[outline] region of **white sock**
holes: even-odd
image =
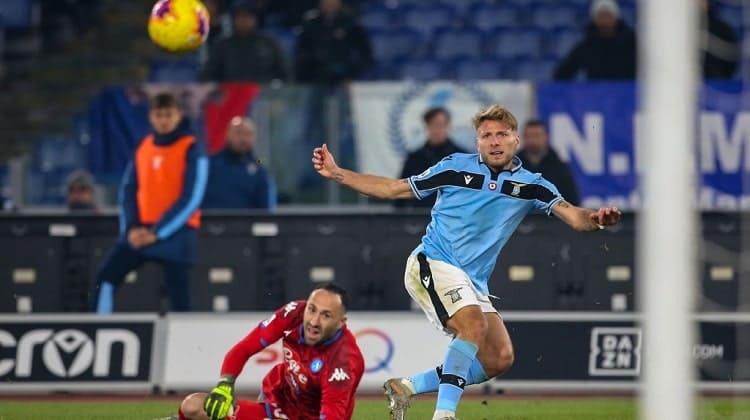
[[[455,418],[455,412],[453,412],[445,410],[436,410],[434,414],[432,420],[439,420],[445,418]]]

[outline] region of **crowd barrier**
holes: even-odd
[[[210,389],[217,381],[222,360],[227,350],[271,314],[254,312],[239,314],[172,314],[162,317],[138,314],[103,317],[92,315],[0,315],[0,388],[3,392],[64,391],[98,392],[159,390],[182,392]],[[507,374],[474,389],[489,391],[571,391],[592,392],[637,389],[642,365],[642,334],[637,315],[604,313],[508,312],[503,315],[515,347],[515,364]],[[359,388],[361,392],[378,392],[386,378],[411,374],[440,364],[449,339],[431,326],[421,313],[410,312],[352,312],[347,323],[363,352],[366,371]],[[697,368],[697,389],[710,391],[750,391],[750,373],[743,355],[750,354],[750,315],[704,313],[694,316],[699,336],[692,350]],[[281,343],[275,343],[250,359],[237,383],[240,394],[256,392],[263,376],[275,364],[283,361]]]
[[[210,312],[259,311],[272,310],[290,300],[306,296],[316,283],[333,280],[349,289],[353,310],[396,311],[411,310],[411,303],[403,287],[404,262],[422,237],[430,217],[426,214],[375,213],[371,212],[335,213],[311,215],[254,213],[207,215],[202,225],[198,258],[192,273],[193,306],[196,311]],[[495,303],[502,311],[634,311],[637,300],[635,253],[635,217],[626,213],[622,224],[597,233],[576,233],[555,218],[534,214],[525,219],[500,255],[490,283],[490,291],[500,298]],[[0,227],[0,313],[86,312],[96,269],[116,239],[118,226],[115,216],[1,216]],[[700,311],[723,312],[742,310],[741,302],[750,302],[750,290],[740,281],[743,240],[750,236],[742,213],[703,213],[700,271],[701,275]],[[115,312],[158,312],[166,309],[162,294],[161,269],[149,264],[130,274],[115,300]]]

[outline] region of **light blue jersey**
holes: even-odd
[[[422,199],[437,191],[438,197],[431,213],[432,219],[420,244],[413,253],[423,253],[429,258],[446,262],[462,269],[467,273],[477,290],[488,296],[488,282],[501,250],[526,215],[535,209],[550,213],[553,206],[563,200],[555,186],[538,174],[522,169],[520,158],[514,157],[513,169],[495,173],[483,162],[479,154],[456,153],[447,157],[421,174],[407,179],[417,198]]]

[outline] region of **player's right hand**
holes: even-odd
[[[203,407],[208,417],[212,420],[224,420],[229,414],[234,403],[233,388],[233,384],[229,381],[222,380],[218,384],[209,394],[206,399]]]
[[[328,151],[326,143],[321,146],[314,149],[313,152],[312,162],[315,169],[320,175],[326,178],[332,178],[338,169],[337,165],[332,154]]]

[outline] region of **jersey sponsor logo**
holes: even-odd
[[[490,183],[489,181],[488,188],[489,190],[494,191],[497,189],[497,183],[493,181],[491,181]]]
[[[470,184],[474,177],[470,175],[464,175],[464,180],[466,185],[468,185]]]
[[[283,331],[284,337],[288,337],[293,331],[294,330],[285,330]]]
[[[641,360],[641,329],[636,327],[594,327],[591,331],[589,362],[589,375],[594,376],[638,376],[640,372]]]
[[[284,312],[283,316],[286,317],[292,312],[297,309],[298,304],[294,301],[290,302],[284,307]]]
[[[312,373],[316,373],[320,372],[323,366],[323,361],[319,358],[314,358],[310,364],[310,370]]]
[[[455,303],[461,300],[463,298],[462,297],[459,292],[463,287],[461,287],[450,290],[443,295],[451,298],[451,303]]]
[[[341,381],[345,381],[350,379],[350,376],[341,368],[335,368],[333,372],[330,376],[327,382]]]

